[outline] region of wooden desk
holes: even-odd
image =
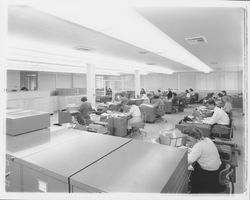
[[[131,105],[133,103],[138,106],[141,105],[144,100],[142,99],[129,99],[128,104],[129,105]]]
[[[108,124],[108,128],[111,135],[123,137],[127,135],[128,119],[128,117],[126,116],[122,116],[111,114],[108,118],[107,120]]]
[[[71,188],[72,192],[115,192],[150,193],[187,193],[188,173],[187,154],[186,150],[168,146],[132,140],[132,141],[123,146],[87,168],[76,174],[70,178]]]

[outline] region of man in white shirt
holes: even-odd
[[[230,121],[229,117],[225,111],[218,107],[216,107],[215,101],[211,99],[207,102],[208,107],[210,110],[214,110],[214,112],[212,116],[213,117],[207,118],[205,118],[203,122],[207,124],[212,124],[210,125],[217,124],[224,125],[228,126],[230,122]]]

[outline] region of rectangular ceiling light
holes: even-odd
[[[133,45],[159,55],[166,58],[203,72],[209,72],[213,70],[210,67],[197,58],[151,23],[144,18],[129,6],[119,6],[99,4],[82,4],[72,3],[69,1],[61,3],[59,1],[60,7],[55,4],[51,4],[51,1],[46,1],[36,2],[31,1],[28,5],[40,10],[69,21],[94,30]]]

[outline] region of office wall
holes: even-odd
[[[141,78],[141,87],[146,89],[146,91],[155,91],[159,89],[160,88],[163,90],[165,90],[169,88],[176,89],[178,89],[178,75],[179,74],[175,73],[170,75],[164,74],[154,74],[142,75]]]
[[[241,92],[243,88],[243,72],[241,71],[237,72],[213,72],[208,74],[200,73],[196,73],[196,90],[220,90],[233,91],[237,91]]]
[[[56,87],[59,88],[72,88],[72,74],[70,73],[57,73],[56,83]]]
[[[56,73],[48,72],[39,72],[38,75],[38,90],[47,90],[52,91],[56,89]]]
[[[73,74],[73,88],[87,88],[87,79],[86,74]]]
[[[7,88],[6,88],[8,91],[14,89],[18,89],[19,91],[20,87],[20,71],[12,70],[7,70]]]
[[[179,73],[179,89],[181,90],[185,90],[190,88],[194,88],[192,89],[196,90],[196,73]]]
[[[188,72],[176,73],[170,75],[164,74],[150,74],[141,76],[141,87],[146,89],[148,91],[155,91],[160,88],[165,91],[167,88],[178,89],[182,91],[186,89],[192,88],[197,91],[216,91],[225,90],[233,92],[242,92],[243,86],[243,71],[237,72],[214,72],[206,74],[204,73],[192,73]]]

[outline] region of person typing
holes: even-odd
[[[203,137],[203,134],[201,130],[195,127],[192,128],[184,129],[183,133],[187,135],[187,139],[192,143],[192,147],[188,154],[188,164],[193,166],[194,170],[192,171],[191,178],[191,193],[215,193],[220,192],[225,190],[225,186],[220,185],[219,180],[219,174],[223,167],[220,157],[219,153],[215,145],[211,139],[207,137]]]
[[[228,116],[225,111],[220,108],[216,106],[215,101],[213,99],[209,99],[207,103],[207,107],[211,110],[215,111],[214,112],[212,116],[213,117],[205,118],[204,117],[203,123],[209,124],[211,125],[218,124],[222,125],[229,126],[230,120]]]

